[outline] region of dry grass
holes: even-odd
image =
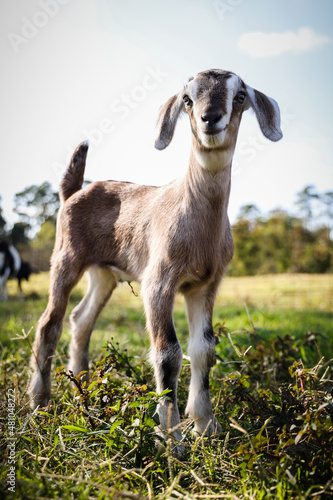
[[[314,275],[310,274],[282,274],[280,275],[270,275],[239,277],[227,277],[224,282],[220,290],[218,301],[220,305],[241,305],[244,301],[249,305],[255,304],[257,308],[264,309],[277,309],[325,311],[333,311],[333,274]]]
[[[91,351],[92,370],[95,374],[91,386],[74,395],[65,373],[56,382],[55,367],[65,366],[68,358],[69,322],[67,313],[62,337],[54,359],[53,386],[53,402],[47,411],[30,413],[26,392],[30,375],[28,364],[36,324],[47,303],[48,273],[42,273],[24,284],[25,301],[18,300],[16,283],[9,283],[10,301],[0,304],[1,332],[0,355],[0,393],[15,394],[15,414],[16,492],[11,498],[54,498],[86,500],[111,498],[197,500],[204,498],[236,498],[247,500],[303,500],[333,494],[332,473],[333,420],[331,359],[332,355],[332,275],[280,275],[237,278],[226,278],[216,302],[214,320],[222,338],[216,349],[218,362],[214,365],[210,380],[213,405],[223,429],[223,434],[213,439],[192,437],[188,424],[184,419],[186,453],[181,461],[171,456],[169,445],[164,455],[156,456],[154,441],[156,398],[152,371],[147,361],[149,345],[141,299],[133,294],[127,283],[120,286],[98,320],[92,340]],[[0,448],[3,453],[0,478],[0,498],[10,498],[6,481],[8,476],[7,396],[0,401],[0,419],[5,425]],[[177,297],[175,311],[175,325],[185,353],[188,335],[182,297]],[[184,417],[190,373],[188,362],[184,362],[178,391],[180,412]],[[68,313],[80,299],[86,287],[84,278],[72,293]],[[256,328],[254,332],[244,307],[245,300]],[[31,336],[24,340],[20,332],[31,330]],[[94,416],[97,424],[90,425]],[[133,284],[136,293],[140,286]]]
[[[225,277],[217,299],[218,306],[243,306],[244,301],[249,305],[255,304],[257,308],[268,309],[328,311],[333,311],[333,274],[279,274],[277,275],[269,275],[238,277]],[[140,297],[136,297],[128,284],[124,283],[117,288],[112,297],[113,301],[139,308],[143,306]],[[25,294],[31,294],[46,295],[48,287],[48,273],[42,273],[31,276],[31,282],[23,284]],[[73,292],[81,296],[86,291],[86,280],[84,276]],[[9,294],[15,296],[17,289],[16,283],[12,281],[8,285]],[[133,283],[133,290],[139,294],[140,288],[138,284]],[[182,301],[181,297],[177,297],[176,305],[180,305]]]

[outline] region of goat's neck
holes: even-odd
[[[211,151],[206,151],[198,157],[197,151],[192,149],[189,166],[185,181],[186,198],[194,203],[198,202],[206,204],[211,204],[216,208],[220,207],[223,215],[227,216],[227,208],[229,200],[231,183],[231,171],[232,157],[226,156],[225,152]],[[202,162],[203,158],[207,159],[207,165]],[[215,166],[214,170],[211,169],[212,164]]]

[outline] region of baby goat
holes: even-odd
[[[81,190],[88,146],[85,142],[77,147],[62,182],[60,192],[61,201],[55,246],[51,261],[50,289],[48,306],[39,322],[31,360],[34,373],[30,388],[32,407],[47,405],[51,389],[50,371],[52,359],[61,333],[63,320],[70,292],[86,270],[89,282],[88,291],[71,315],[72,331],[69,369],[76,374],[88,370],[88,350],[90,338],[96,319],[119,281],[141,281],[141,289],[151,343],[151,360],[154,368],[158,393],[170,388],[169,399],[158,405],[161,429],[177,427],[173,432],[176,439],[181,441],[180,420],[177,402],[177,384],[182,365],[182,350],[177,337],[173,320],[173,308],[176,292],[184,294],[190,334],[188,350],[191,362],[191,379],[186,413],[194,420],[195,431],[219,432],[220,426],[213,415],[209,391],[209,371],[214,361],[215,343],[212,321],[213,304],[221,280],[233,255],[233,239],[227,213],[231,178],[231,165],[243,111],[252,107],[264,135],[274,142],[282,138],[279,108],[275,100],[248,86],[235,73],[219,70],[209,70],[199,74],[188,82],[180,93],[171,97],[161,109],[158,122],[158,134],[155,146],[159,151],[168,146],[172,138],[179,115],[183,112],[189,115],[192,132],[192,147],[188,169],[184,177],[162,187],[143,186],[125,182],[107,181],[93,183]]]

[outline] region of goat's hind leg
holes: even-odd
[[[92,267],[86,272],[88,280],[88,289],[83,299],[73,311],[70,318],[72,327],[71,332],[72,337],[70,347],[70,356],[69,369],[76,375],[83,371],[87,372],[83,378],[88,381],[88,369],[89,345],[91,334],[98,316],[110,297],[117,284],[115,277],[111,270],[104,268]]]
[[[190,357],[191,367],[191,377],[188,401],[186,412],[194,422],[194,432],[201,434],[205,431],[210,434],[221,432],[221,428],[212,411],[212,407],[209,389],[209,374],[211,366],[214,364],[215,352],[215,340],[212,325],[212,313],[214,294],[201,291],[190,293],[185,296],[186,308],[190,332],[188,351]]]
[[[50,378],[52,359],[60,337],[62,332],[63,318],[65,314],[69,296],[71,291],[81,276],[81,272],[76,267],[70,260],[66,254],[58,257],[51,267],[50,279],[49,298],[47,307],[44,313],[40,319],[38,325],[31,358],[31,366],[34,371],[29,389],[29,393],[32,398],[30,405],[34,410],[38,405],[42,407],[47,406],[51,391],[51,378]]]

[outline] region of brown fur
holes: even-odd
[[[140,282],[152,348],[152,359],[159,392],[170,387],[173,407],[169,424],[168,403],[163,403],[159,410],[162,430],[180,424],[177,403],[177,383],[182,361],[182,353],[177,337],[172,316],[175,294],[179,291],[184,294],[190,329],[189,351],[193,370],[187,411],[195,421],[195,429],[201,433],[208,425],[212,433],[220,428],[213,415],[209,395],[208,376],[214,355],[215,344],[211,325],[214,301],[219,285],[233,254],[233,241],[227,211],[230,192],[231,163],[243,110],[252,105],[248,100],[240,105],[237,100],[237,91],[245,92],[248,87],[233,73],[215,70],[200,74],[186,85],[183,91],[169,99],[160,112],[156,147],[161,150],[170,143],[180,113],[185,112],[189,115],[192,131],[192,150],[188,169],[185,177],[162,187],[143,186],[130,183],[111,181],[96,182],[81,190],[87,145],[83,143],[76,149],[61,186],[60,193],[62,204],[58,218],[57,235],[51,264],[49,305],[39,322],[31,364],[35,371],[30,390],[33,399],[32,406],[46,405],[50,396],[50,374],[51,362],[60,334],[69,294],[84,272],[88,270],[90,282],[87,294],[72,314],[71,368],[77,373],[88,368],[88,345],[94,322],[119,280],[135,280]],[[269,137],[272,127],[277,131],[279,118],[277,109],[266,96],[260,99],[265,105],[260,111],[260,119]],[[221,126],[220,116],[228,120],[224,132],[216,132]],[[189,93],[193,100],[185,105],[182,97]],[[181,431],[175,430],[174,437],[181,439]]]

